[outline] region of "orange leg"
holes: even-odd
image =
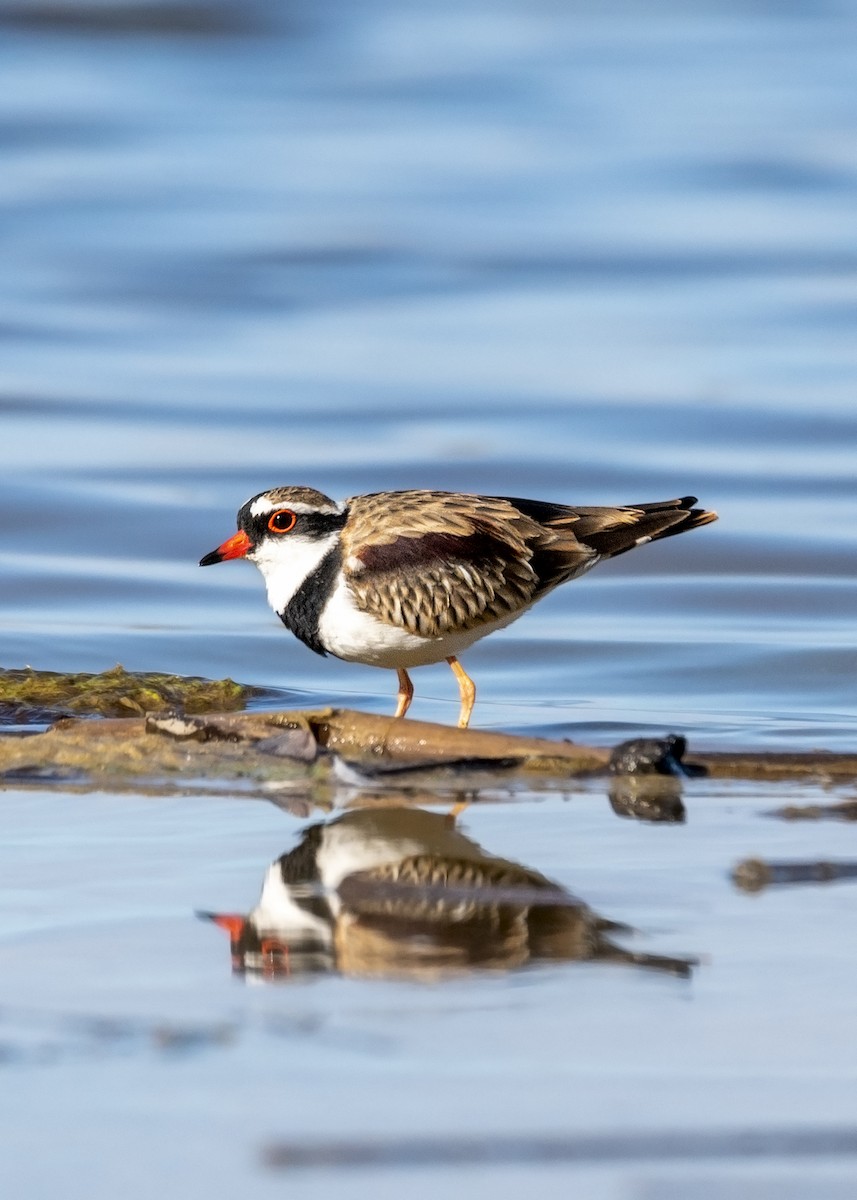
[[[394,718],[404,717],[410,706],[413,697],[414,691],[412,682],[406,670],[402,669],[397,669],[398,683],[399,687],[397,701],[397,706]]]
[[[467,728],[476,698],[476,689],[472,679],[468,676],[455,656],[451,656],[446,659],[456,677],[459,687],[461,702],[458,724],[459,728]]]
[[[468,799],[463,799],[456,802],[450,811],[446,815],[446,819],[449,824],[455,826],[458,817],[471,805],[472,801]]]

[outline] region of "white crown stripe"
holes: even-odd
[[[285,501],[275,502],[264,496],[256,499],[250,507],[251,516],[256,517],[283,509],[288,509],[299,515],[321,514],[330,515],[338,515],[342,512],[342,508],[333,505],[315,506],[298,501]]]

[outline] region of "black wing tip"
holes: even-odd
[[[680,507],[690,509],[688,516],[692,519],[692,523],[687,526],[687,528],[695,528],[712,523],[718,519],[718,513],[714,510],[709,510],[693,507],[699,502],[696,496],[686,496],[680,502]]]
[[[688,497],[682,501],[675,520],[660,530],[652,532],[652,540],[658,540],[694,530],[718,520],[718,515],[717,511],[691,507],[696,502],[695,498]]]
[[[694,518],[692,527],[697,527],[715,522],[719,519],[719,514],[713,510],[707,510],[697,509],[691,511],[690,516]]]
[[[713,510],[708,510],[694,507],[698,502],[698,497],[689,495],[667,501],[659,502],[652,502],[627,506],[652,515],[674,511],[677,516],[684,510],[685,515],[677,520],[662,536],[668,536],[672,533],[676,533],[699,527],[718,520],[718,513]]]

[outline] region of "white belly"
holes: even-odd
[[[482,637],[509,624],[527,609],[521,610],[502,619],[461,633],[450,633],[434,638],[422,637],[383,622],[357,608],[346,582],[340,581],[324,608],[319,624],[321,639],[326,649],[341,659],[384,668],[408,668],[440,662],[452,655],[458,655]]]

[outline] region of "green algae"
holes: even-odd
[[[196,677],[184,677],[163,673],[130,673],[119,665],[99,674],[70,674],[30,669],[0,669],[0,724],[44,723],[68,716],[128,717],[177,710],[196,715],[218,712],[233,712],[244,708],[249,700],[261,694],[260,690],[238,684],[230,679],[212,680]]]

